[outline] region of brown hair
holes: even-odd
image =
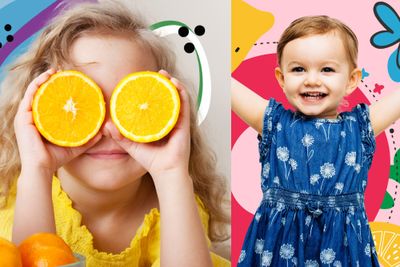
[[[139,42],[150,50],[157,62],[159,69],[167,70],[171,75],[178,77],[175,68],[175,56],[166,44],[166,39],[153,34],[139,16],[117,1],[108,0],[97,3],[85,3],[69,8],[53,19],[31,46],[26,53],[22,54],[14,63],[0,87],[0,117],[3,121],[0,125],[0,196],[7,197],[11,183],[19,176],[21,165],[13,124],[14,118],[21,100],[29,83],[37,76],[51,67],[56,68],[70,62],[69,49],[76,39],[85,34],[122,34]],[[189,172],[193,181],[195,194],[201,199],[210,216],[209,227],[209,236],[212,241],[218,241],[228,239],[225,224],[229,222],[229,218],[223,208],[226,190],[224,177],[216,171],[216,158],[213,152],[206,144],[197,123],[196,109],[191,99],[191,123],[190,127],[191,139],[191,147],[189,163]]]
[[[324,34],[333,32],[337,33],[341,36],[344,46],[344,47],[347,52],[347,56],[350,63],[353,68],[357,68],[358,45],[358,41],[356,36],[352,30],[346,25],[340,21],[336,19],[326,16],[306,16],[297,19],[290,24],[285,30],[281,36],[277,48],[277,54],[279,66],[281,63],[284,48],[290,41],[307,36],[312,35]]]

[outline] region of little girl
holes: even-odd
[[[0,211],[0,236],[11,239],[17,244],[30,235],[39,232],[53,232],[61,236],[74,251],[86,256],[87,266],[213,266],[230,266],[229,262],[209,251],[210,241],[227,239],[223,227],[228,218],[222,210],[224,187],[223,179],[216,173],[214,156],[204,143],[196,123],[196,116],[187,92],[183,85],[175,77],[175,68],[171,53],[162,39],[153,34],[144,23],[124,6],[114,1],[102,1],[94,4],[83,4],[63,12],[48,25],[26,53],[20,57],[7,75],[1,87],[0,116],[3,120],[0,130],[0,175],[4,204]],[[77,148],[66,148],[53,145],[41,138],[32,120],[31,102],[36,91],[57,69],[75,69],[91,77],[102,89],[108,107],[112,92],[117,83],[128,74],[145,70],[158,71],[169,78],[178,88],[182,104],[179,121],[169,136],[155,143],[139,144],[123,138],[113,123],[107,111],[106,118],[98,135],[85,145]]]
[[[357,66],[358,41],[352,30],[338,20],[323,16],[297,18],[282,34],[277,51],[279,67],[275,68],[275,75],[290,104],[294,107],[295,111],[288,110],[273,99],[264,100],[234,79],[232,87],[232,108],[245,122],[259,133],[259,149],[262,168],[261,178],[263,199],[248,230],[238,262],[238,266],[379,266],[378,259],[364,207],[364,193],[367,182],[367,174],[371,164],[375,147],[375,137],[400,116],[400,91],[369,106],[360,103],[350,112],[337,113],[338,108],[343,98],[353,92],[361,78],[361,73]]]

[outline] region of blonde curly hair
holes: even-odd
[[[155,35],[138,15],[118,1],[102,1],[98,3],[86,3],[66,8],[46,26],[40,35],[32,44],[29,50],[20,56],[11,66],[0,88],[0,117],[3,121],[0,125],[0,193],[3,199],[7,198],[11,185],[20,174],[21,166],[13,123],[19,104],[29,83],[36,77],[50,68],[57,68],[69,63],[69,48],[76,39],[85,34],[123,34],[134,39],[149,48],[157,62],[158,68],[166,70],[174,76],[178,77],[175,66],[175,56],[166,44],[166,40]],[[191,123],[190,127],[191,139],[191,147],[189,163],[189,172],[194,184],[194,190],[204,204],[210,216],[209,227],[209,236],[212,241],[222,241],[229,237],[225,226],[229,221],[229,217],[224,211],[223,206],[226,192],[225,179],[216,170],[216,158],[213,152],[205,143],[197,125],[195,108],[191,99]]]

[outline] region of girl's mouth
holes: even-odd
[[[328,95],[328,94],[320,92],[305,92],[300,94],[303,99],[307,101],[317,101],[322,99]]]

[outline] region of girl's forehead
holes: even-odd
[[[327,61],[331,60],[340,62],[347,61],[347,54],[342,38],[337,34],[319,34],[317,35],[310,35],[295,39],[287,43],[283,51],[282,56],[282,63],[284,64],[294,60],[297,61]]]
[[[118,35],[107,35],[103,36],[97,35],[83,35],[75,40],[71,46],[70,55],[71,63],[75,66],[83,66],[99,64],[105,64],[109,66],[118,65],[122,63],[126,64],[128,67],[143,68],[154,68],[156,64],[156,60],[150,49],[145,46],[140,42],[128,36]]]

